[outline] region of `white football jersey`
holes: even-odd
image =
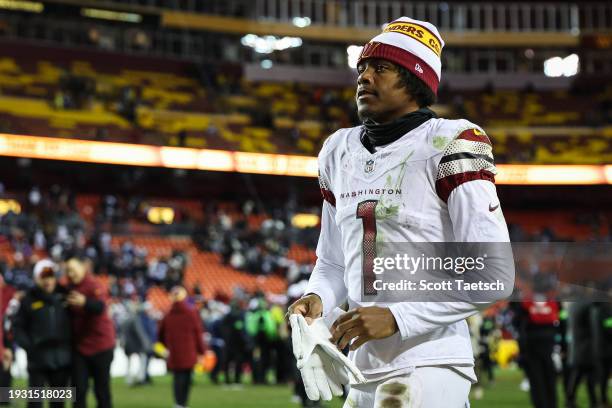
[[[374,278],[371,268],[378,242],[509,242],[508,233],[494,185],[495,166],[493,160],[491,142],[482,129],[466,120],[430,119],[394,142],[372,153],[365,148],[360,139],[362,127],[340,129],[327,139],[319,155],[320,186],[324,198],[320,236],[317,251],[318,259],[305,293],[317,293],[323,301],[324,314],[348,300],[349,308],[374,305],[362,300]],[[479,310],[476,305],[458,302],[401,302],[375,305],[390,307],[400,331],[389,338],[369,341],[349,355],[367,378],[374,380],[417,366],[432,365],[473,366],[473,356],[469,334],[465,318]]]

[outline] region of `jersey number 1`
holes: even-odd
[[[376,246],[377,229],[375,211],[379,200],[367,200],[359,203],[357,207],[356,218],[361,219],[363,228],[362,253],[362,272],[363,296],[377,295],[377,291],[374,287],[374,282],[376,277],[374,273],[374,259],[377,257]]]

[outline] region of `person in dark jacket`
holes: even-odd
[[[22,300],[14,322],[15,341],[27,352],[29,383],[29,387],[67,387],[70,379],[71,353],[71,331],[69,314],[64,304],[64,294],[57,285],[56,273],[57,267],[51,260],[40,260],[35,266],[34,273],[35,287],[29,290]],[[50,402],[50,407],[64,407],[64,402]],[[27,407],[39,407],[43,405],[39,402],[30,401]]]
[[[597,323],[595,320],[596,304],[587,297],[585,299],[571,303],[569,307],[569,313],[568,322],[571,341],[569,348],[569,360],[571,371],[568,388],[566,406],[570,408],[576,407],[576,396],[578,388],[583,378],[587,379],[587,389],[590,407],[598,407],[596,390],[597,382],[597,367],[598,360],[597,339]]]
[[[523,361],[522,363],[530,384],[530,394],[532,405],[536,408],[558,408],[556,381],[557,377],[552,355],[555,345],[555,340],[558,333],[559,319],[559,303],[554,300],[548,300],[546,296],[537,292],[534,296],[520,302],[515,314],[519,335],[519,346]]]
[[[71,317],[75,350],[73,362],[73,384],[76,388],[76,401],[74,407],[79,408],[85,408],[90,377],[94,382],[94,390],[98,408],[110,408],[112,404],[110,385],[110,368],[113,358],[115,343],[115,331],[114,326],[106,310],[107,289],[102,286],[88,271],[88,266],[78,259],[74,258],[68,261],[66,265],[66,272],[70,282],[68,289],[67,301]]]
[[[168,351],[167,364],[168,370],[173,371],[173,389],[176,408],[186,407],[189,393],[192,382],[192,372],[199,356],[204,355],[203,331],[200,319],[195,309],[188,305],[186,301],[187,293],[183,287],[177,286],[172,289],[170,295],[173,302],[170,310],[160,323],[158,341],[165,345]]]
[[[596,361],[599,362],[599,386],[601,402],[602,406],[607,407],[611,406],[609,402],[608,393],[608,382],[612,369],[612,303],[608,302],[596,303],[594,314],[595,330],[595,339]]]
[[[222,319],[221,328],[226,346],[226,350],[224,364],[225,380],[227,384],[242,384],[242,370],[244,363],[249,362],[252,348],[250,340],[246,332],[245,323],[245,316],[239,301],[234,299],[230,305],[230,312]]]

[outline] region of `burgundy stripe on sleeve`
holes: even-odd
[[[321,173],[320,171],[319,173],[318,180],[319,182],[320,190],[324,200],[329,202],[332,206],[336,207],[336,201],[335,197],[333,193],[329,188],[329,184],[325,179]]]
[[[491,146],[491,142],[487,135],[483,132],[482,132],[477,129],[469,129],[464,131],[456,138],[458,139],[462,139],[472,141],[485,143]]]
[[[336,200],[334,195],[332,191],[322,188],[321,187],[321,192],[324,200],[325,200],[335,207],[336,205]]]
[[[446,203],[453,189],[466,182],[477,180],[487,180],[494,183],[495,181],[493,173],[487,170],[481,170],[477,171],[474,171],[459,173],[442,178],[436,181],[436,191],[439,197]]]

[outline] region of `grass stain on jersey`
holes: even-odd
[[[386,397],[381,403],[380,407],[383,408],[402,408],[402,401],[399,399],[395,397]]]
[[[432,144],[435,148],[439,150],[443,150],[449,143],[449,139],[447,137],[441,136],[434,136],[432,140]]]
[[[401,202],[401,197],[394,200],[396,196],[386,197],[381,193],[378,199],[378,203],[375,210],[375,216],[376,222],[389,220],[398,219]],[[408,161],[415,151],[411,151],[400,164],[397,179],[394,180],[394,178],[391,174],[387,174],[384,188],[383,190],[393,189],[394,191],[400,189],[406,172],[406,166]],[[387,242],[383,229],[379,228],[376,237],[376,246],[378,252],[382,251],[383,245]]]
[[[383,399],[380,404],[380,408],[400,408],[409,405],[410,394],[409,389],[407,385],[400,382],[390,382],[392,383],[383,384],[377,392],[380,392]]]
[[[386,220],[392,218],[398,218],[400,203],[394,203],[392,198],[385,199],[384,195],[381,193],[378,200],[378,204],[376,207],[375,215],[377,220]],[[387,174],[384,190],[392,189],[397,190],[401,188],[406,171],[406,166],[407,162],[415,151],[411,151],[407,156],[400,164],[399,174],[395,182],[392,174]]]
[[[399,214],[399,204],[392,204],[390,202],[388,206],[382,206],[380,205],[376,207],[376,219],[379,220],[385,220],[390,218],[395,217]]]
[[[394,382],[394,383],[385,384],[381,387],[381,391],[385,393],[386,394],[395,396],[399,395],[403,393],[407,390],[407,386],[404,384],[398,382]]]

